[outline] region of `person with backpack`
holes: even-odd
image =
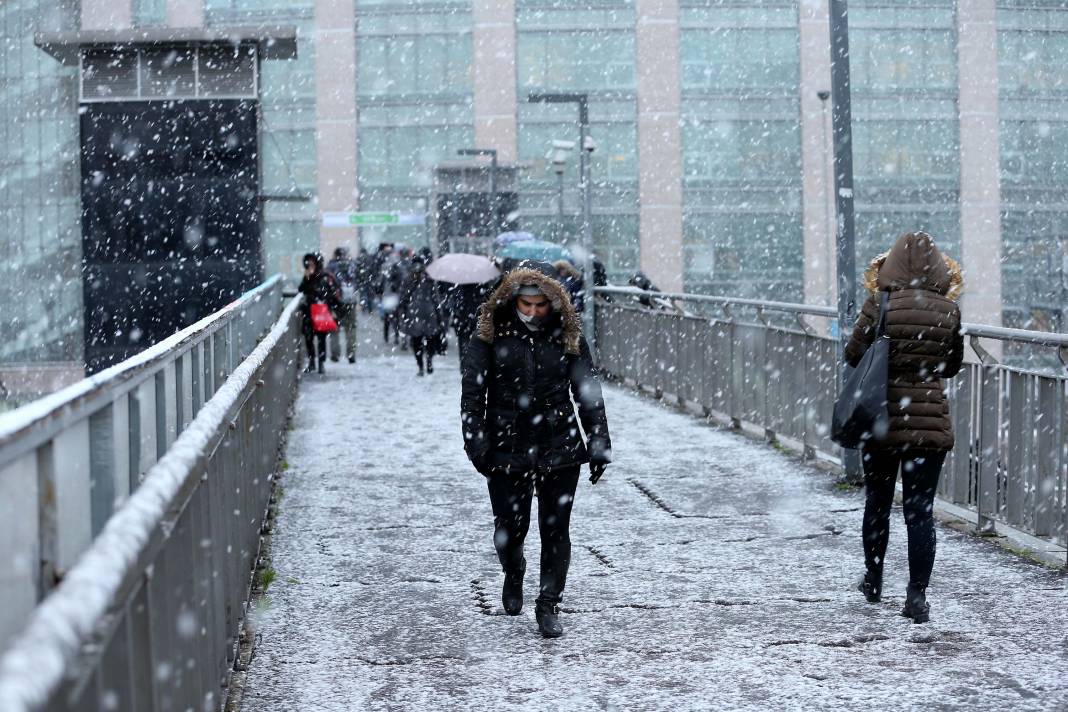
[[[302,326],[309,361],[304,372],[311,373],[317,369],[320,374],[325,373],[326,345],[326,332],[315,330],[311,316],[312,304],[325,304],[333,314],[336,322],[338,309],[341,305],[339,286],[333,276],[324,270],[322,256],[317,253],[306,253],[303,258],[304,276],[297,290],[305,297],[301,309],[303,317]],[[318,344],[318,354],[316,350],[316,340]]]
[[[936,545],[933,505],[941,469],[948,451],[954,447],[954,435],[944,388],[944,379],[954,377],[961,369],[964,353],[960,308],[956,302],[964,283],[958,263],[940,252],[930,235],[920,232],[903,234],[889,251],[872,260],[863,281],[869,293],[844,352],[845,361],[856,368],[878,332],[882,293],[887,293],[883,332],[889,339],[887,402],[888,428],[863,442],[862,457],[866,495],[862,532],[866,571],[858,587],[872,604],[881,601],[884,559],[889,537],[889,522],[899,469],[903,487],[903,507],[908,539],[909,580],[902,615],[922,624],[930,619],[926,594],[934,564]]]
[[[338,331],[331,341],[330,348],[331,361],[339,362],[341,351],[342,330],[344,331],[345,349],[349,364],[356,362],[357,327],[357,311],[360,299],[359,292],[357,263],[349,257],[348,247],[340,246],[335,249],[334,258],[327,264],[327,270],[335,279],[339,285],[341,296],[337,314],[338,318]]]

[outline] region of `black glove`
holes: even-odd
[[[592,484],[596,484],[600,479],[606,470],[608,463],[595,463],[591,462],[589,466],[590,472],[590,477],[589,479]]]

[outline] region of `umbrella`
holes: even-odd
[[[532,233],[523,231],[510,231],[499,234],[494,241],[494,246],[499,247],[516,242],[531,241],[535,241],[536,237]]]
[[[434,260],[427,268],[427,273],[433,280],[458,284],[479,284],[493,280],[500,276],[500,272],[488,258],[480,255],[461,253],[447,253]]]
[[[549,242],[537,240],[515,242],[499,247],[496,251],[497,257],[507,257],[520,260],[525,259],[547,262],[553,262],[559,260],[573,261],[571,253],[563,246]]]

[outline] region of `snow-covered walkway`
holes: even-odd
[[[244,712],[292,710],[630,710],[749,709],[753,710],[1068,709],[1068,596],[1063,578],[943,527],[932,589],[932,624],[919,626],[899,616],[906,574],[903,525],[896,509],[887,570],[888,595],[882,605],[867,605],[853,586],[862,566],[859,538],[861,497],[834,491],[831,478],[771,449],[621,389],[606,389],[616,462],[598,486],[582,478],[572,519],[573,563],[563,606],[565,637],[550,642],[538,636],[533,618],[538,542],[535,519],[528,542],[527,605],[521,617],[506,617],[499,607],[501,576],[492,547],[492,520],[484,480],[466,462],[459,436],[459,369],[452,353],[431,377],[417,380],[411,354],[365,356],[376,349],[363,343],[358,365],[330,364],[326,376],[306,377],[301,386],[273,549],[276,578],[257,617],[259,640],[245,691]]]

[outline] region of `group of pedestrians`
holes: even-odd
[[[599,382],[566,281],[567,269],[552,278],[543,271],[521,268],[507,274],[480,309],[477,332],[463,353],[462,366],[461,424],[465,450],[474,468],[486,478],[494,525],[493,543],[503,572],[502,605],[508,615],[518,615],[523,608],[525,571],[524,542],[529,526],[533,494],[537,494],[541,544],[540,577],[534,612],[541,635],[552,638],[563,634],[559,610],[570,561],[569,523],[581,466],[588,463],[591,483],[598,483],[612,459],[611,439]],[[906,601],[901,613],[916,623],[926,623],[931,615],[926,596],[937,547],[932,507],[942,464],[954,441],[943,384],[961,369],[963,346],[960,311],[956,301],[963,283],[960,266],[939,251],[930,235],[920,232],[903,235],[888,252],[874,259],[864,282],[869,294],[845,352],[846,361],[855,367],[880,332],[889,338],[886,433],[873,433],[861,447],[866,491],[862,530],[865,573],[857,587],[871,604],[880,602],[891,510],[898,473],[902,478],[909,567]],[[635,285],[644,291],[656,290],[643,274]]]
[[[448,286],[427,276],[430,255],[396,254],[383,248],[378,266],[380,302],[395,294],[396,304],[384,305],[384,337],[388,344],[391,329],[407,335],[421,375],[433,372],[433,356],[441,351],[449,325],[455,328],[461,360],[461,426],[465,451],[475,469],[485,477],[494,523],[493,543],[503,572],[502,605],[508,615],[518,615],[524,606],[525,545],[533,499],[537,495],[541,551],[535,615],[541,635],[557,638],[563,631],[559,610],[570,562],[569,522],[582,464],[589,466],[591,484],[599,482],[613,456],[599,378],[580,327],[581,275],[568,264],[511,266],[495,285]],[[963,282],[960,266],[942,253],[928,234],[919,232],[902,235],[888,252],[874,259],[864,277],[868,296],[845,350],[845,361],[855,367],[878,336],[889,338],[886,430],[868,436],[861,448],[866,494],[861,536],[866,571],[857,587],[869,603],[882,600],[884,564],[896,480],[900,472],[908,543],[908,582],[903,615],[920,624],[931,618],[926,595],[937,549],[932,509],[941,468],[954,439],[943,383],[960,371],[964,354],[958,298]],[[301,290],[309,301],[321,301],[340,311],[360,303],[360,269],[338,253],[327,270],[316,255],[307,255]],[[650,293],[657,291],[644,275],[636,275],[633,285]],[[310,358],[314,354],[312,332],[305,330]],[[325,346],[320,335],[318,364],[321,371]]]

